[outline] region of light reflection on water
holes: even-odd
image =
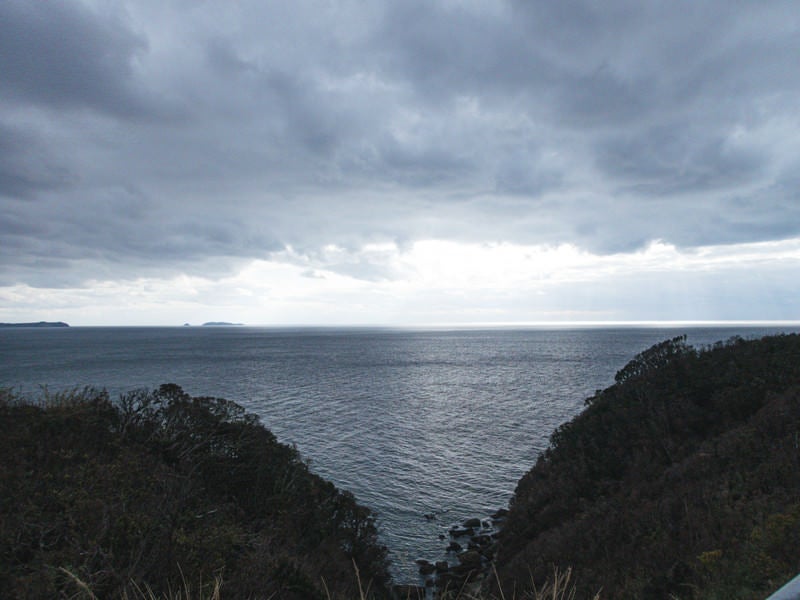
[[[738,334],[748,337],[779,331],[775,329],[679,329],[634,328],[555,330],[551,329],[426,331],[342,329],[74,328],[53,330],[0,330],[0,386],[35,392],[39,384],[58,389],[88,385],[105,387],[113,393],[174,381],[193,395],[214,395],[234,400],[257,414],[282,442],[295,443],[316,472],[349,491],[377,513],[383,541],[390,548],[395,578],[401,582],[417,581],[413,559],[444,560],[447,542],[439,539],[452,524],[473,516],[483,517],[506,505],[517,482],[547,444],[550,431],[582,409],[584,398],[612,382],[614,373],[640,351],[657,342],[686,332],[690,343],[700,346]]]

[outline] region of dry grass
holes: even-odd
[[[510,599],[506,597],[498,581],[499,596],[488,596],[479,590],[467,585],[458,590],[443,590],[439,597],[451,600],[576,600],[576,593],[572,569],[561,570],[554,568],[552,578],[540,587],[532,583],[531,589],[518,595],[515,590]],[[149,586],[131,582],[132,591],[124,591],[120,600],[221,600],[222,579],[217,576],[210,589],[202,590],[208,586],[199,585],[200,591],[194,591],[189,583],[184,579],[182,587],[175,591],[169,591],[165,594],[156,594]],[[59,567],[59,571],[69,578],[77,589],[75,594],[69,597],[75,600],[99,600],[87,584],[71,571],[63,567]],[[370,588],[363,586],[358,568],[354,563],[354,568],[359,590],[358,600],[370,600]],[[328,600],[334,600],[331,595],[323,577],[322,584]],[[591,600],[601,600],[600,591]],[[410,596],[398,600],[414,600]]]
[[[518,597],[516,593],[512,596],[512,600],[575,600],[576,596],[576,588],[572,578],[573,572],[571,567],[564,570],[554,567],[552,577],[539,588],[531,579],[531,587],[529,591],[522,592]],[[504,593],[496,571],[494,571],[500,596],[499,600],[508,600]],[[592,600],[599,600],[602,598],[599,591],[593,596]]]
[[[180,588],[174,591],[170,590],[166,593],[157,594],[146,584],[139,584],[133,580],[130,584],[132,591],[126,589],[120,596],[121,600],[221,600],[222,579],[216,576],[209,590],[202,591],[205,586],[201,583],[199,592],[193,591],[192,586],[184,579]],[[64,567],[59,567],[58,571],[65,575],[74,585],[77,589],[76,593],[69,597],[72,600],[99,600],[88,585],[76,574]]]

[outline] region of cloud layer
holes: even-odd
[[[99,2],[44,3],[8,0],[0,4],[0,281],[7,289],[82,288],[104,282],[201,276],[213,280],[234,277],[256,261],[274,262],[366,282],[403,281],[394,253],[374,252],[381,245],[406,252],[422,241],[548,249],[569,246],[594,257],[631,255],[659,242],[687,254],[701,248],[800,238],[800,124],[797,58],[800,47],[800,17],[793,2],[729,3],[495,1],[491,0],[301,1],[291,3]]]

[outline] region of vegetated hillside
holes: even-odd
[[[553,433],[549,448],[518,484],[496,562],[505,597],[551,575],[553,566],[573,568],[580,598],[601,591],[602,598],[763,598],[800,571],[800,336],[787,335],[747,341],[737,338],[699,352],[685,344],[685,336],[664,342],[638,355],[616,375],[616,383],[588,399],[585,411]]]
[[[388,579],[385,548],[378,544],[372,515],[351,496],[310,472],[294,448],[282,444],[245,409],[224,399],[190,397],[171,383],[157,390],[129,393],[113,404],[105,392],[92,390],[31,402],[0,390],[0,566],[0,598],[88,598],[87,589],[98,598],[141,597],[149,588],[157,598],[190,592],[191,598],[210,597],[217,579],[222,581],[222,598],[358,598],[357,566],[362,586],[376,596],[385,595]]]

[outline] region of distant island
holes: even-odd
[[[234,327],[243,326],[242,323],[218,322],[207,322],[202,324],[203,327]]]
[[[0,328],[65,328],[70,326],[67,323],[59,321],[60,322],[51,322],[39,321],[41,322],[17,323],[0,323]]]

